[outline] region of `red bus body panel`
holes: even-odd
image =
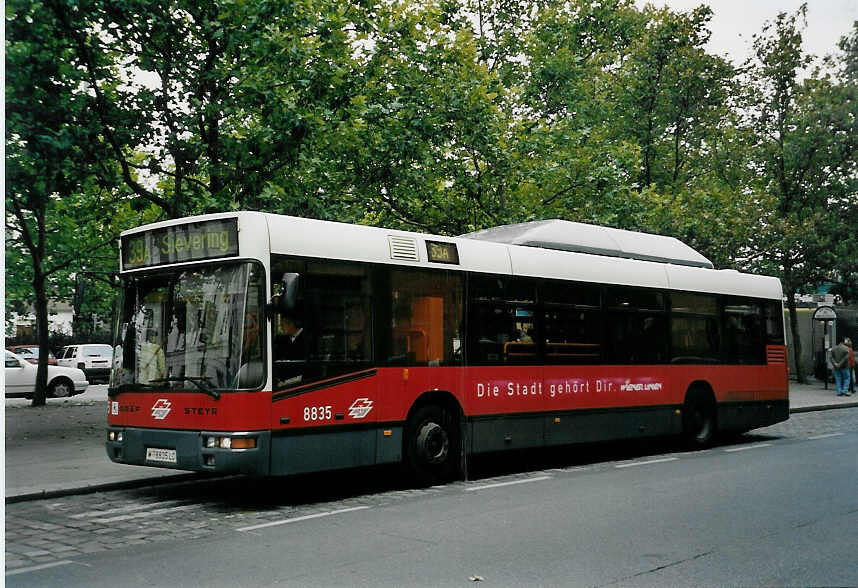
[[[204,393],[167,391],[161,392],[147,392],[138,393],[124,393],[108,401],[108,425],[119,427],[137,427],[185,430],[226,431],[249,431],[267,429],[271,411],[271,392],[233,393],[223,393],[218,400]]]
[[[691,365],[671,366],[589,366],[397,367],[373,369],[353,380],[327,385],[322,383],[276,392],[248,392],[224,393],[217,400],[205,394],[188,392],[125,393],[109,402],[109,426],[217,431],[290,430],[378,423],[403,423],[418,396],[431,391],[446,391],[457,399],[466,418],[498,415],[682,405],[686,391],[694,382],[704,382],[713,388],[717,403],[746,403],[788,400],[788,377],[785,363],[768,365],[724,366]]]

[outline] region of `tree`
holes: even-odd
[[[520,188],[527,206],[526,218],[556,217],[619,226],[640,215],[635,196],[634,171],[639,165],[640,150],[638,145],[614,134],[615,109],[610,90],[616,73],[627,58],[631,42],[644,27],[644,19],[629,1],[596,2],[580,0],[571,3],[547,2],[529,29],[524,45],[524,69],[514,115],[521,120],[513,144],[518,154],[522,180]]]
[[[352,36],[365,25],[366,11],[361,5],[322,0],[281,3],[238,3],[221,0],[125,0],[121,2],[46,0],[74,50],[69,63],[83,71],[93,95],[91,106],[100,129],[99,138],[138,202],[151,202],[172,218],[194,213],[234,209],[263,209],[317,216],[326,213],[315,204],[312,187],[302,184],[302,159],[310,142],[321,139],[337,124],[350,100]]]
[[[855,21],[851,32],[840,39],[838,43],[839,55],[826,56],[826,62],[836,70],[838,75],[839,80],[843,83],[849,83],[853,84],[858,83],[858,21]]]
[[[781,276],[789,309],[798,381],[805,381],[800,362],[801,342],[798,330],[795,297],[802,287],[838,275],[841,263],[857,245],[854,230],[845,223],[855,218],[858,201],[858,95],[854,84],[842,85],[816,68],[804,81],[800,76],[803,69],[811,64],[812,58],[801,50],[801,22],[807,13],[805,4],[794,14],[780,13],[774,22],[765,25],[761,34],[755,36],[750,99],[748,104],[750,131],[756,139],[753,144],[754,158],[749,185],[764,214],[757,232],[749,242],[746,252],[749,267]]]
[[[338,199],[355,214],[355,220],[388,226],[410,227],[437,233],[457,234],[499,219],[499,212],[516,208],[507,188],[516,175],[508,166],[508,119],[504,111],[506,92],[492,68],[480,60],[479,44],[469,23],[452,3],[417,3],[406,1],[378,6],[359,54],[362,74],[351,101],[346,124],[339,129],[339,142],[332,151],[332,159],[343,163],[333,166],[342,170]]]
[[[35,311],[38,343],[41,347],[33,405],[44,405],[47,379],[48,311],[48,293],[57,290],[60,275],[70,269],[80,259],[109,246],[114,237],[93,229],[92,220],[106,217],[114,202],[113,173],[99,148],[98,127],[88,106],[89,98],[80,72],[71,65],[68,37],[63,35],[58,22],[42,4],[15,1],[7,5],[7,33],[6,56],[9,74],[6,89],[7,154],[6,163],[6,238],[7,266],[18,270],[6,275],[12,293],[21,290],[22,281],[28,279],[32,289],[23,298],[32,303]],[[75,207],[75,199],[84,194],[88,196],[85,208]]]

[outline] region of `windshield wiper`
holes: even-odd
[[[217,400],[220,398],[220,393],[216,390],[208,386],[210,378],[204,377],[179,376],[177,377],[167,377],[150,380],[150,382],[155,383],[182,382],[188,381],[192,383],[205,393]]]
[[[141,383],[126,383],[122,384],[115,388],[108,388],[108,397],[115,397],[124,392],[133,391],[143,391],[148,390],[152,388],[150,385]]]

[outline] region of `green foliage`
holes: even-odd
[[[820,281],[839,269],[838,251],[846,244],[853,248],[858,244],[848,222],[854,219],[858,207],[856,174],[858,161],[858,87],[853,83],[841,84],[817,71],[809,78],[801,80],[798,73],[810,64],[811,58],[802,52],[799,20],[805,11],[791,15],[783,14],[755,40],[756,59],[759,65],[757,76],[752,81],[749,106],[752,112],[750,129],[755,138],[752,155],[756,173],[748,178],[748,188],[772,198],[761,221],[760,230],[749,244],[760,268],[781,275],[787,292],[797,292],[803,285]]]
[[[773,23],[768,23],[754,41],[755,57],[749,81],[746,108],[749,113],[749,172],[745,186],[763,205],[757,230],[750,235],[742,254],[746,254],[749,268],[781,277],[791,314],[795,314],[794,295],[806,286],[826,279],[837,281],[854,273],[857,244],[853,223],[858,213],[858,90],[853,79],[840,83],[817,69],[805,80],[800,75],[813,61],[801,48],[801,24],[806,15],[805,4],[795,14],[781,13]],[[796,358],[802,348],[796,326],[792,324]]]
[[[117,268],[115,237],[124,228],[156,219],[225,210],[247,209],[455,234],[499,224],[554,217],[677,236],[721,265],[780,275],[789,293],[823,278],[854,286],[856,210],[856,27],[827,62],[828,70],[798,74],[811,63],[800,44],[803,9],[770,22],[755,39],[755,60],[741,69],[705,51],[713,11],[705,6],[684,12],[638,6],[633,0],[435,0],[250,2],[246,0],[42,0],[33,4],[16,0],[7,4],[7,269],[7,310],[27,302],[36,281],[60,297],[71,297],[76,273],[87,271],[88,295],[82,313],[108,314],[108,285],[101,278]]]
[[[497,77],[478,57],[478,42],[469,26],[443,11],[440,5],[395,3],[376,13],[377,21],[362,52],[363,70],[361,93],[351,98],[348,125],[334,154],[348,173],[343,178],[342,200],[355,210],[364,210],[361,220],[382,224],[417,227],[434,232],[460,233],[487,222],[495,222],[508,203],[506,188],[509,182],[508,119],[504,112],[505,91]]]

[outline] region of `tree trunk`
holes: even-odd
[[[35,308],[37,336],[37,341],[39,345],[39,352],[35,392],[32,399],[32,406],[44,406],[46,402],[46,396],[49,349],[49,322],[47,293],[45,287],[45,279],[39,268],[35,267],[33,283],[35,295]]]
[[[793,359],[797,381],[802,384],[806,383],[806,379],[800,359],[802,349],[799,331],[796,305],[795,300],[795,293],[793,289],[788,289],[787,294],[787,306],[789,310],[790,321],[790,328],[792,336],[793,346]]]

